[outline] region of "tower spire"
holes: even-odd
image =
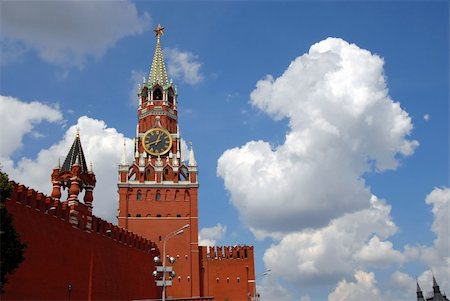
[[[417,301],[424,301],[424,298],[423,293],[421,289],[417,280],[416,281],[417,286],[416,293],[417,297]]]
[[[164,86],[168,84],[168,79],[166,69],[162,52],[160,42],[160,38],[164,33],[164,28],[160,24],[154,29],[155,35],[157,38],[157,42],[151,68],[148,79],[148,84],[153,85],[157,83],[164,87]]]
[[[68,171],[71,169],[72,165],[76,164],[80,165],[82,174],[83,173],[87,173],[88,171],[84,154],[81,144],[79,130],[77,127],[77,131],[75,139],[63,164],[61,168],[61,171]]]

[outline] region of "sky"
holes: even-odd
[[[12,179],[46,193],[51,193],[50,173],[60,160],[64,160],[79,128],[86,159],[93,167],[97,180],[94,196],[94,214],[115,223],[118,201],[116,180],[124,139],[130,161],[137,120],[137,87],[149,73],[156,42],[152,29],[160,23],[166,30],[161,42],[169,76],[178,88],[180,133],[185,142],[192,141],[199,170],[199,213],[200,241],[204,244],[233,245],[254,245],[258,288],[262,300],[401,300],[415,300],[416,278],[424,291],[431,291],[433,273],[442,290],[450,294],[450,238],[449,126],[449,1],[215,1],[58,1],[4,1],[0,2],[1,21],[0,112],[0,160],[2,168]]]

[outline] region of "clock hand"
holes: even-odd
[[[158,139],[154,141],[150,143],[149,144],[149,145],[156,144],[161,141],[161,138],[162,134],[159,134],[158,138],[156,138]]]

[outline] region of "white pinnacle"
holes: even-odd
[[[126,153],[126,142],[124,138],[123,145],[123,149],[121,161],[121,165],[127,165],[128,163],[127,164]]]
[[[193,142],[189,142],[191,147],[190,146],[189,161],[189,166],[197,166],[197,162],[196,162],[193,148],[192,143]]]

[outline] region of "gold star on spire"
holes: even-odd
[[[164,27],[162,27],[159,23],[158,26],[153,30],[155,33],[156,38],[157,36],[157,38],[159,42],[160,36],[162,36],[164,33]]]

